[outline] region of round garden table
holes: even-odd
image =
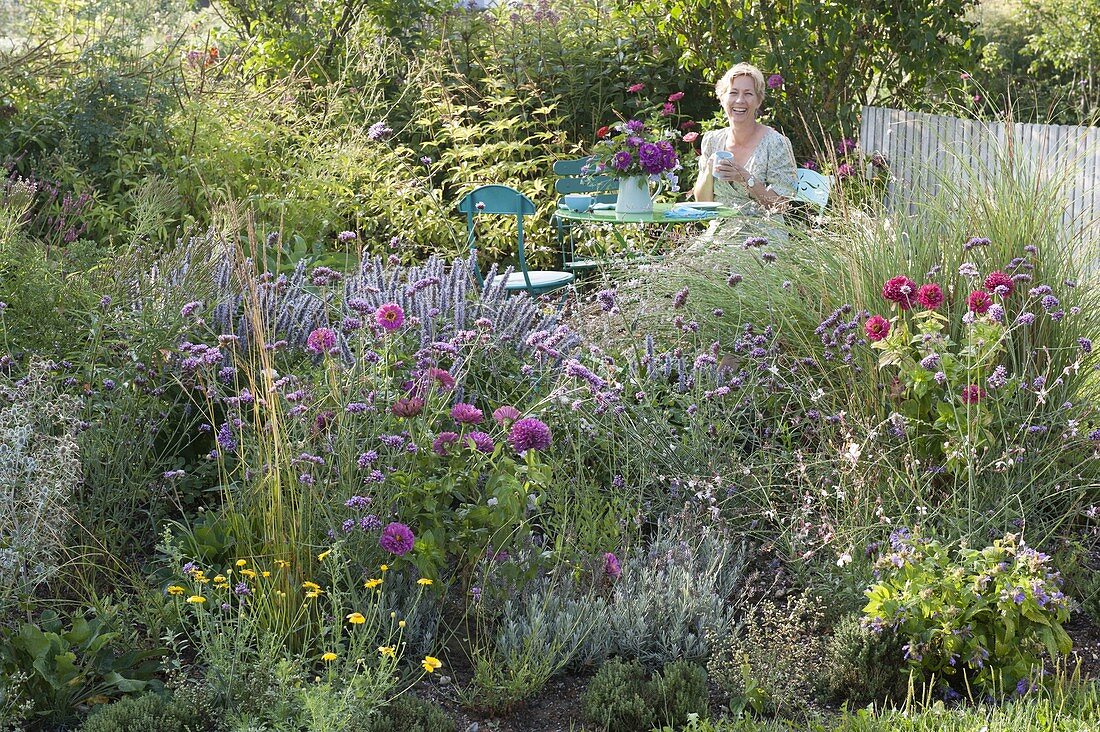
[[[631,247],[623,235],[622,227],[626,225],[662,225],[704,223],[717,219],[726,219],[735,217],[737,213],[734,209],[723,206],[707,210],[707,216],[696,218],[669,216],[669,211],[678,204],[670,203],[655,203],[652,212],[637,214],[619,214],[612,208],[578,212],[560,205],[553,216],[560,221],[612,225],[611,233],[624,251],[629,251]],[[567,270],[590,269],[597,267],[604,262],[610,261],[608,257],[598,255],[588,258],[576,258],[572,245],[572,235],[558,229],[562,234],[562,245],[563,265]],[[652,254],[632,257],[624,257],[624,261],[636,260],[650,261]],[[570,246],[565,246],[568,237]]]

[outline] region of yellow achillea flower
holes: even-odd
[[[331,552],[331,550],[327,550],[317,555],[317,560],[320,561],[324,561],[324,560]]]
[[[282,569],[286,569],[290,567],[290,562],[286,560],[275,560],[274,564],[277,568]]]
[[[264,578],[269,578],[271,575],[270,571],[263,571],[260,575]]]
[[[219,574],[219,575],[215,576],[213,580],[214,582],[219,584],[224,583],[228,582],[227,581],[225,576]]]
[[[167,588],[167,593],[172,596],[179,596],[184,594],[185,590],[183,587],[176,585],[172,585]]]
[[[187,603],[192,604],[201,604],[206,602],[206,598],[200,595],[193,595],[186,600]]]
[[[256,571],[249,569],[244,569],[239,573],[243,576],[251,579],[256,577]]]
[[[373,589],[378,587],[383,583],[382,579],[375,578],[371,578],[364,583],[364,587],[368,589]]]
[[[247,560],[243,559],[239,559],[235,562],[235,566],[239,568],[244,567],[248,564]]]
[[[352,624],[362,624],[366,622],[366,618],[362,614],[358,612],[354,612],[346,616],[347,621]]]
[[[441,668],[442,664],[437,658],[430,656],[425,656],[422,662],[422,666],[427,673],[431,673],[440,668]]]
[[[380,646],[377,651],[383,656],[395,659],[396,657],[396,648],[393,646]]]
[[[384,572],[388,571],[389,568],[387,564],[384,564],[380,565],[380,571],[384,573]]]
[[[302,588],[311,591],[315,591],[320,589],[319,585],[311,581],[306,581],[301,584]]]
[[[329,662],[337,660],[337,654],[331,652],[327,652],[321,656],[321,660],[325,662]]]
[[[428,578],[421,578],[416,582],[420,585],[425,586],[429,586],[433,584],[432,580]]]
[[[305,593],[305,597],[308,599],[314,599],[318,597],[324,591],[318,590],[310,590]]]

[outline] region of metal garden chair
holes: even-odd
[[[596,203],[610,203],[616,200],[619,184],[618,179],[589,172],[588,166],[594,165],[592,157],[557,161],[552,168],[557,179],[555,183],[555,191],[561,195],[580,193],[593,195]],[[552,219],[562,257],[563,269],[573,271],[581,269],[590,269],[596,266],[595,261],[575,259],[573,235],[575,224],[561,219],[554,214]]]
[[[486,185],[477,188],[464,196],[458,204],[458,210],[466,214],[468,243],[475,256],[475,271],[480,283],[485,284],[480,269],[476,267],[476,217],[483,214],[515,216],[517,221],[517,268],[509,274],[498,275],[493,279],[492,284],[501,284],[508,291],[526,291],[533,297],[570,286],[574,279],[574,273],[549,270],[529,270],[526,260],[524,237],[524,217],[536,214],[536,208],[530,199],[515,189],[502,185]]]

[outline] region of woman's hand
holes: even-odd
[[[734,160],[730,158],[716,159],[713,163],[714,176],[718,179],[728,182],[741,183],[745,183],[750,176],[749,171]]]

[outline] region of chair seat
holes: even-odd
[[[544,292],[565,286],[574,280],[574,273],[556,271],[527,271],[531,285],[531,289],[537,292]],[[522,272],[512,272],[506,276],[501,274],[493,278],[492,284],[499,285],[503,281],[505,290],[525,290],[529,288]]]

